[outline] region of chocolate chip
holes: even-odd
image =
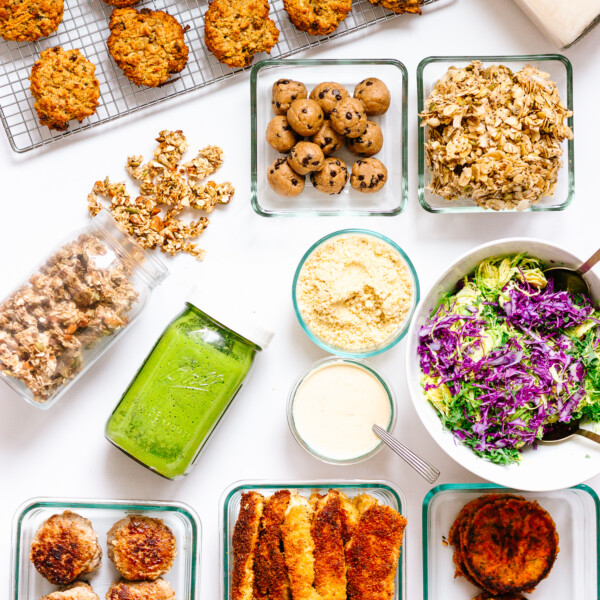
[[[383,180],[384,179],[384,175],[383,173],[379,173],[377,177],[378,177],[379,180]]]
[[[350,133],[350,128],[345,128],[345,130],[344,130],[346,134]]]
[[[331,137],[325,137],[324,140],[325,144],[327,145],[331,143],[333,141]]]
[[[332,180],[330,180],[329,183],[330,186],[333,186],[334,185],[334,181]]]
[[[274,174],[274,169],[271,169],[270,172],[270,174]]]
[[[317,160],[318,161],[314,161],[311,163],[315,166],[318,166],[319,165],[319,161]]]
[[[366,183],[363,181],[362,180],[359,186],[359,187],[364,188],[366,187]]]
[[[333,108],[331,112],[333,113],[337,113],[337,109],[335,108]]]
[[[364,176],[363,175],[359,175],[358,178],[359,182],[360,181],[364,180]]]
[[[367,81],[366,84],[366,86],[372,86],[373,84],[373,82],[371,81]]]
[[[331,170],[330,172],[330,176],[333,177],[335,177],[336,173],[336,171],[335,170]]]
[[[294,178],[292,178],[291,182],[293,186],[297,186],[298,184],[298,180]]]
[[[283,131],[290,131],[291,129],[292,128],[288,125],[287,125],[283,127]]]
[[[346,112],[346,116],[345,114],[347,120],[351,120],[352,118],[352,113],[350,112]]]
[[[323,99],[325,95],[324,92],[320,92],[318,95],[319,98],[322,99]]]
[[[286,85],[290,83],[290,80],[286,79],[281,79],[276,82],[276,85]]]
[[[309,159],[308,157],[304,157],[301,162],[302,165],[307,166],[309,163]]]
[[[341,164],[339,160],[336,160],[335,163],[336,165],[341,166]]]
[[[323,118],[323,115],[322,114],[318,114],[318,118],[319,120]]]
[[[297,99],[297,94],[295,94],[291,96],[291,99],[292,101]]]
[[[276,103],[276,107],[279,108],[281,107],[281,104],[278,100]]]
[[[300,111],[304,114],[308,113],[307,112],[307,109],[305,108]]]

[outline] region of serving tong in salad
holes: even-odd
[[[580,435],[600,444],[600,435],[590,431],[580,428],[580,419],[576,419],[568,423],[557,423],[545,432],[542,438],[542,443],[553,444],[564,441],[576,435]]]
[[[583,276],[587,272],[600,261],[600,248],[594,254],[577,269],[565,267],[553,267],[545,270],[544,274],[552,278],[554,282],[555,290],[561,290],[583,294],[589,297],[591,296],[589,285]]]
[[[392,450],[399,456],[405,460],[409,465],[431,484],[436,481],[440,474],[439,470],[404,445],[391,435],[383,428],[376,424],[372,426],[372,431]]]

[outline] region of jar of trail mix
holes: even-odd
[[[32,273],[27,282],[16,290],[0,304],[0,378],[25,399],[38,408],[47,409],[88,369],[129,326],[141,312],[153,288],[167,276],[168,271],[162,262],[145,251],[126,233],[119,228],[109,214],[104,211],[86,227],[72,234],[50,254],[46,261]]]

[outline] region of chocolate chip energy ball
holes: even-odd
[[[305,184],[304,176],[298,174],[292,170],[288,163],[286,158],[282,157],[275,160],[270,166],[267,173],[267,180],[272,189],[278,194],[289,197],[293,197],[298,195],[303,191]]]
[[[367,118],[364,106],[360,100],[348,97],[336,103],[331,112],[330,118],[333,129],[339,133],[351,138],[359,137],[365,131],[367,122]]]
[[[323,152],[317,144],[311,142],[301,141],[296,144],[292,149],[287,159],[290,167],[297,173],[304,176],[310,172],[317,171],[323,168],[325,158]]]
[[[285,153],[289,152],[298,141],[298,136],[291,127],[285,115],[277,115],[269,123],[266,130],[266,140],[277,152]]]
[[[384,82],[377,78],[371,77],[360,82],[356,87],[354,91],[354,97],[360,100],[364,105],[367,115],[371,116],[382,115],[387,111],[390,105],[391,97],[389,90]]]
[[[349,174],[345,163],[339,159],[333,157],[325,158],[324,166],[320,171],[311,173],[310,177],[313,185],[318,191],[331,195],[341,193],[345,186],[348,180]]]
[[[278,115],[285,115],[289,109],[293,101],[297,99],[307,99],[307,90],[303,83],[288,79],[280,79],[273,84],[272,91],[272,108],[274,113]]]
[[[340,149],[344,143],[344,136],[336,132],[332,127],[330,119],[325,119],[320,129],[311,139],[311,141],[318,145],[326,157]]]
[[[294,130],[299,134],[303,136],[312,136],[318,132],[324,120],[323,112],[320,106],[316,101],[308,99],[297,99],[292,102],[287,114],[287,119]]]
[[[383,134],[380,126],[376,122],[368,120],[366,130],[357,138],[347,138],[347,145],[350,151],[358,156],[367,157],[373,156],[379,152],[383,145]]]
[[[373,193],[379,191],[385,184],[387,180],[387,170],[383,163],[377,159],[373,158],[367,158],[363,160],[359,160],[353,165],[350,183],[354,189],[362,193]]]
[[[349,97],[349,93],[342,85],[335,82],[325,82],[319,84],[311,91],[310,98],[318,102],[326,115],[328,115],[334,107],[336,103],[345,98]]]

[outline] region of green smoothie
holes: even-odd
[[[169,325],[143,364],[107,423],[106,436],[115,445],[146,466],[171,479],[185,474],[233,399],[251,366],[258,347],[218,323],[191,305]]]

